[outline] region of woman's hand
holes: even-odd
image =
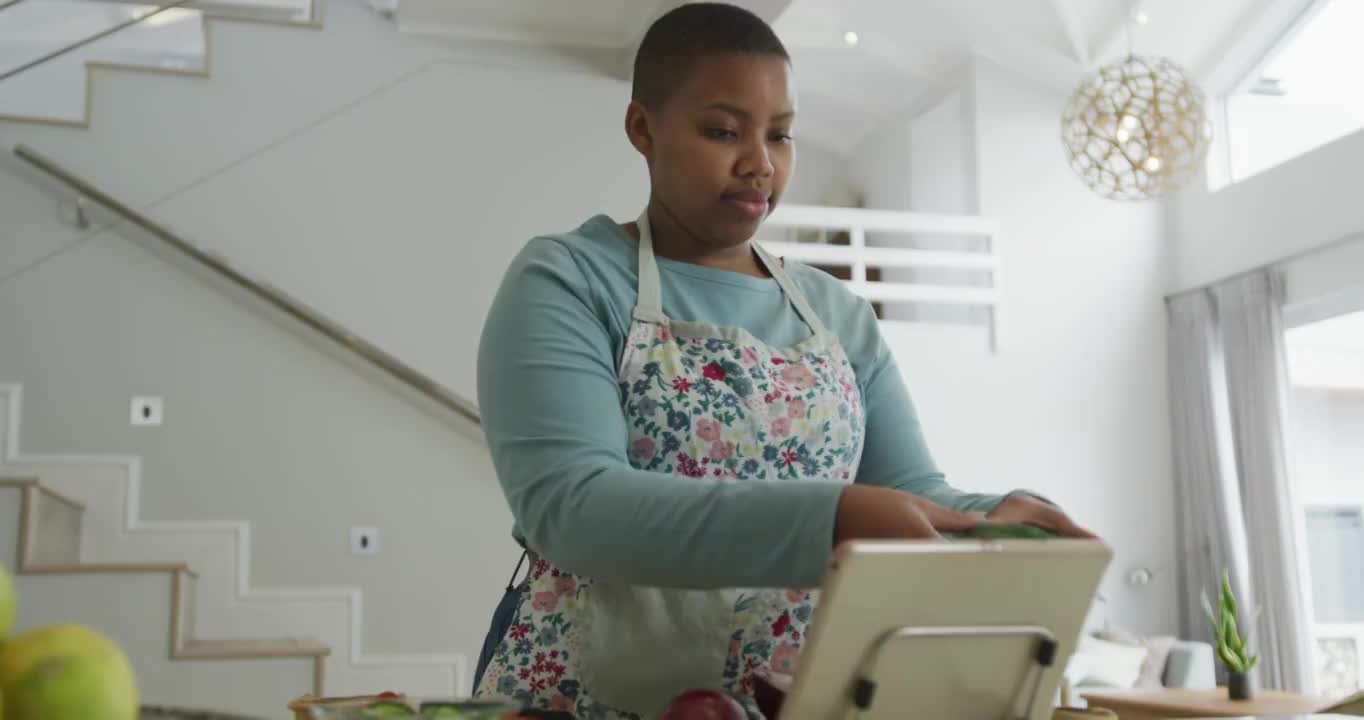
[[[1063,511],[1056,507],[1030,496],[1020,494],[1008,497],[985,516],[988,521],[1002,523],[1020,523],[1042,528],[1062,537],[1096,539],[1096,535],[1074,523]]]
[[[981,518],[977,515],[956,512],[918,496],[891,488],[855,484],[844,488],[837,507],[834,544],[860,539],[935,539],[941,537],[940,532],[951,532],[968,530],[980,524]]]

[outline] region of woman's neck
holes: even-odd
[[[711,246],[677,221],[674,215],[666,208],[651,200],[648,213],[655,254],[668,259],[763,278],[771,277],[754,252],[751,240],[729,247],[717,247]],[[634,222],[623,226],[631,236],[638,240],[640,231]]]

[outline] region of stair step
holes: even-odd
[[[51,488],[32,477],[14,477],[0,476],[0,488],[14,488],[22,493],[20,566],[34,565],[69,564],[79,563],[82,521],[85,511],[84,504]]]
[[[144,563],[66,563],[32,564],[21,568],[20,573],[25,574],[45,575],[58,574],[108,574],[167,573],[183,573],[194,578],[199,577],[186,563],[164,562],[146,562]]]
[[[0,487],[8,487],[23,488],[34,487],[41,493],[54,500],[69,506],[73,509],[83,511],[86,507],[84,503],[60,492],[40,482],[37,478],[29,477],[18,477],[0,476]]]
[[[177,657],[191,659],[220,659],[276,657],[325,657],[331,655],[331,647],[314,638],[298,637],[296,638],[232,639],[211,640],[197,639],[188,641],[185,646],[176,653]]]
[[[48,498],[57,502],[65,505],[76,511],[83,511],[87,508],[84,503],[76,499],[66,495],[48,486],[43,484],[35,479],[32,479],[27,481],[33,485],[44,495]]]
[[[218,22],[256,23],[310,29],[322,28],[320,0],[304,8],[271,8],[268,3],[227,1],[221,2],[199,2],[158,13],[160,20],[133,23],[115,30],[130,18],[106,18],[120,4],[132,8],[134,4],[71,0],[50,0],[44,3],[19,4],[6,15],[13,27],[27,26],[35,37],[51,37],[53,46],[28,53],[35,60],[45,53],[91,39],[89,43],[8,79],[0,90],[0,120],[83,128],[89,126],[92,74],[95,68],[176,76],[208,77],[210,67],[209,25]],[[0,9],[15,3],[0,0]],[[0,65],[0,72],[12,68]]]

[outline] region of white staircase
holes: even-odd
[[[319,4],[308,0],[226,0],[185,2],[152,0],[140,3],[99,0],[0,0],[0,77],[67,48],[74,48],[0,81],[0,120],[82,127],[90,125],[90,85],[94,69],[105,68],[203,78],[209,76],[211,67],[208,25],[214,22],[267,22],[307,28],[320,28]]]
[[[250,526],[242,522],[151,522],[140,519],[141,467],[137,457],[75,454],[35,455],[20,451],[21,388],[0,384],[0,478],[10,478],[2,485],[0,530],[0,558],[18,558],[19,620],[27,626],[65,620],[86,622],[109,631],[130,651],[148,702],[248,711],[267,717],[281,716],[286,701],[303,694],[366,694],[388,689],[429,697],[467,694],[466,658],[460,654],[365,655],[362,640],[363,595],[358,588],[256,588],[250,582]],[[199,679],[181,677],[190,672],[204,673]]]

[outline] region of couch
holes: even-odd
[[[1083,638],[1069,661],[1062,679],[1060,700],[1062,705],[1072,707],[1081,706],[1083,693],[1118,689],[1167,688],[1208,689],[1216,686],[1214,650],[1209,643],[1168,638],[1140,638],[1107,634],[1101,637],[1087,636]]]

